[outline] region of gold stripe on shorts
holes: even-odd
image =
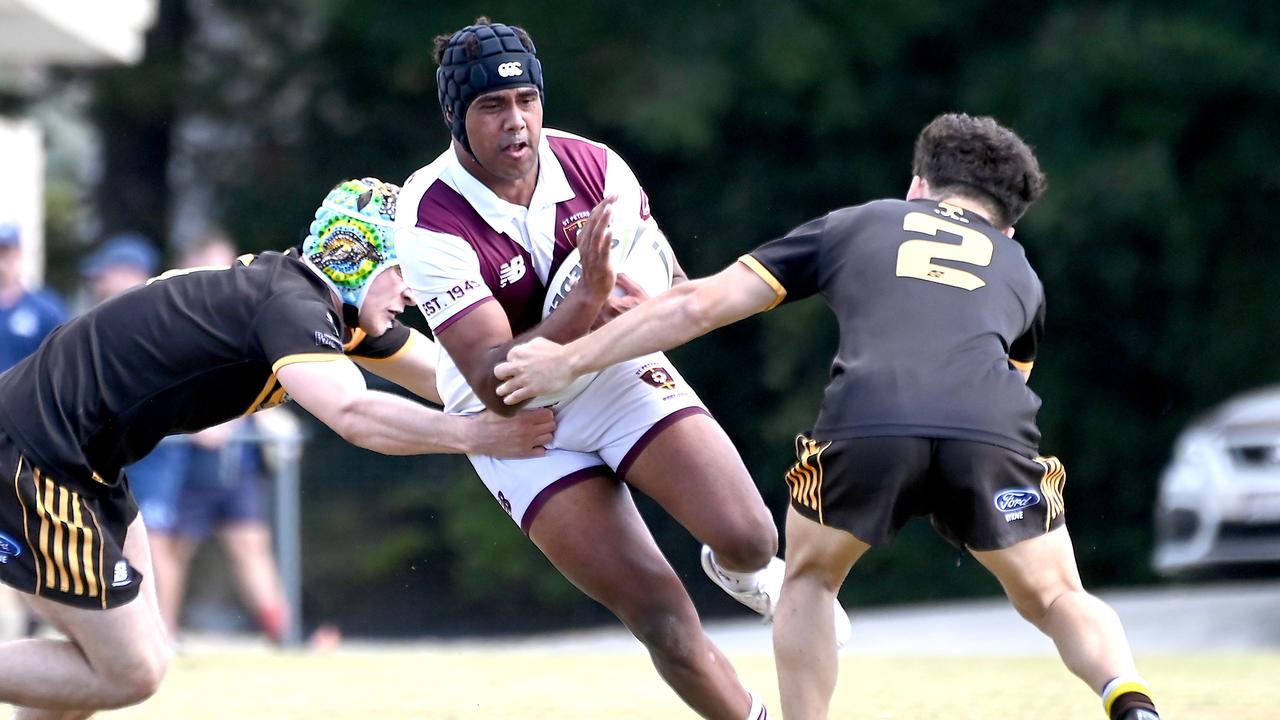
[[[38,548],[44,561],[44,574],[40,574],[40,563],[37,559],[37,595],[42,588],[83,596],[98,597],[104,587],[101,575],[101,530],[88,527],[84,521],[84,512],[88,512],[96,527],[97,522],[79,494],[59,485],[33,467],[33,481],[36,491],[36,512],[40,519],[40,530]],[[95,558],[95,544],[99,550]]]
[[[1064,491],[1066,478],[1065,469],[1061,462],[1055,457],[1049,456],[1042,456],[1034,459],[1045,469],[1040,484],[1041,493],[1046,503],[1045,531],[1048,532],[1051,523],[1058,515],[1065,513],[1065,506]]]
[[[785,479],[790,488],[791,497],[796,502],[818,513],[819,522],[824,523],[821,492],[823,479],[823,470],[821,462],[821,453],[830,446],[831,442],[820,443],[799,434],[796,438],[796,452],[798,460],[786,474]]]
[[[36,546],[44,560],[45,569],[43,585],[37,584],[36,592],[38,595],[42,587],[54,588],[55,569],[53,559],[48,550],[51,521],[40,489],[40,470],[34,467],[32,474],[37,516],[40,518],[39,542]],[[37,559],[36,566],[41,565]]]
[[[95,575],[95,567],[93,550],[95,537],[94,530],[84,523],[82,512],[83,503],[77,498],[77,502],[73,507],[73,520],[84,536],[84,541],[82,546],[83,566],[83,574],[87,588],[89,597],[94,597],[98,595],[99,584]]]

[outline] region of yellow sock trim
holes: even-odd
[[[1136,680],[1125,680],[1114,684],[1103,700],[1104,711],[1109,719],[1111,716],[1111,711],[1115,702],[1121,695],[1131,692],[1136,692],[1151,697],[1151,692],[1144,683]]]

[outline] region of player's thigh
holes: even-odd
[[[27,596],[30,607],[74,641],[95,668],[113,664],[127,669],[139,667],[160,667],[166,663],[168,647],[155,596],[152,565],[147,537],[142,518],[139,514],[129,526],[123,548],[124,560],[132,576],[142,578],[140,590],[132,601],[106,609],[90,609],[70,605],[42,596]],[[111,577],[118,583],[122,576],[117,573]]]
[[[789,508],[785,524],[786,542],[786,578],[790,580],[797,577],[813,579],[832,591],[837,591],[854,565],[871,546],[846,531],[821,525],[802,515],[793,508]]]
[[[160,658],[165,654],[165,641],[158,631],[155,608],[140,596],[127,604],[105,610],[93,610],[67,605],[39,596],[26,596],[29,606],[61,631],[76,644],[95,668],[131,659]]]
[[[661,552],[636,508],[629,491],[605,468],[556,493],[539,510],[529,529],[529,537],[565,577],[587,595],[607,606],[629,624],[650,611],[692,613],[692,605],[678,577]]]
[[[758,553],[770,558],[776,551],[777,531],[770,513],[735,447],[717,422],[708,413],[687,413],[673,422],[655,427],[654,433],[641,439],[643,443],[625,468],[625,481],[652,498],[700,540],[719,550],[742,544],[761,545]]]
[[[974,557],[995,576],[1016,608],[1026,616],[1033,618],[1039,616],[1059,597],[1065,593],[1083,590],[1069,534],[1064,525],[1049,532],[1002,549],[987,551],[971,551]]]

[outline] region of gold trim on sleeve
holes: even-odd
[[[353,356],[363,362],[370,362],[377,363],[397,360],[407,354],[410,350],[423,336],[420,332],[413,328],[409,328],[410,332],[406,340],[395,352],[388,356],[379,358],[375,358],[358,355]]]
[[[787,290],[766,267],[755,258],[749,254],[744,254],[738,258],[738,261],[745,265],[755,273],[767,284],[773,289],[776,295],[774,302],[769,305],[764,311],[770,310],[778,306],[787,296]]]
[[[283,367],[287,365],[303,362],[326,362],[341,359],[345,357],[345,355],[334,353],[301,353],[283,357],[276,361],[272,366],[272,371],[274,375]]]

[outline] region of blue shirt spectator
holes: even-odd
[[[19,227],[13,223],[0,223],[0,372],[8,369],[35,351],[46,335],[67,318],[65,307],[59,298],[47,291],[26,289],[22,283],[21,241]]]

